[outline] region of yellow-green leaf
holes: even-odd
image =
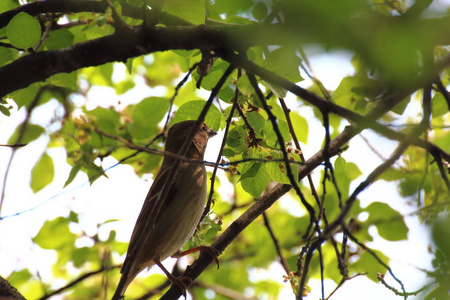
[[[48,78],[47,81],[55,86],[64,87],[76,89],[78,85],[77,84],[77,71],[73,71],[75,72],[67,73],[62,73],[56,74]]]
[[[346,161],[343,157],[339,156],[335,161],[334,166],[336,174],[344,172],[346,167]]]
[[[432,100],[432,116],[434,117],[438,117],[442,115],[443,115],[449,111],[446,101],[444,97],[441,93],[436,93],[438,94],[435,94]]]
[[[46,221],[38,233],[33,239],[33,242],[39,246],[44,249],[59,249],[67,245],[73,245],[77,237],[69,230],[69,222],[67,218],[59,217],[53,220]]]
[[[301,142],[307,144],[308,141],[309,127],[308,123],[305,118],[301,116],[301,115],[294,111],[290,113],[290,117],[292,122],[297,139]]]
[[[257,2],[255,6],[253,7],[252,12],[253,17],[257,20],[261,21],[265,19],[267,17],[268,11],[267,7],[265,3],[260,1],[261,2]]]
[[[237,87],[238,87],[240,92],[245,95],[248,96],[252,95],[254,92],[254,90],[247,76],[244,76],[240,77],[237,83]]]
[[[45,130],[44,128],[38,125],[32,124],[28,124],[26,125],[19,125],[11,136],[8,141],[8,144],[23,143],[28,143],[39,138],[44,132]],[[26,126],[24,131],[25,132],[21,133],[23,126]]]
[[[391,241],[396,241],[403,240],[407,239],[408,228],[405,223],[401,214],[397,211],[390,207],[387,203],[375,202],[369,205],[365,210],[369,213],[368,224],[375,224],[375,225],[380,236],[385,239]]]
[[[275,72],[280,75],[293,82],[299,82],[303,80],[303,79],[300,75],[299,67],[301,60],[296,54],[294,50],[288,48],[282,47],[284,48],[279,48],[267,54],[265,59],[263,63],[263,66],[268,69]]]
[[[259,197],[270,181],[270,177],[261,163],[254,163],[249,165],[249,168],[243,168],[247,169],[242,175],[240,179],[241,185],[243,189],[257,199]]]
[[[274,154],[273,159],[278,161],[271,162],[267,162],[265,165],[268,174],[270,175],[271,179],[277,182],[285,184],[291,184],[291,182],[289,178],[287,172],[289,171],[286,169],[286,165],[283,161],[279,161],[283,159],[283,154],[279,153],[275,155]],[[297,165],[295,164],[294,164],[290,166],[292,171],[293,176],[295,181],[298,181]]]
[[[54,175],[54,166],[53,159],[45,152],[39,159],[35,165],[32,170],[31,177],[30,186],[34,193],[38,192],[40,190],[46,186],[53,181]]]
[[[39,22],[34,18],[30,15],[24,12],[20,12],[12,18],[8,25],[6,29],[6,33],[9,40],[12,45],[18,48],[26,49],[34,45],[39,42],[41,35],[41,28]]]
[[[263,137],[263,129],[264,131],[266,121],[263,116],[256,111],[253,111],[247,114],[247,119],[249,123],[253,128],[254,129],[257,136],[259,137]]]
[[[172,123],[177,123],[186,120],[197,120],[203,108],[207,101],[201,100],[196,100],[185,103],[178,110]],[[213,130],[216,131],[220,129],[220,123],[222,116],[219,110],[212,104],[205,117],[204,122],[206,124]]]
[[[163,11],[176,16],[189,22],[195,25],[205,24],[205,6],[203,0],[192,0],[188,1],[184,0],[165,0],[162,10]]]

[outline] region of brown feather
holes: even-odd
[[[147,267],[151,267],[156,261],[161,261],[178,251],[193,233],[203,211],[206,199],[206,171],[202,161],[208,140],[214,133],[203,123],[198,129],[194,128],[196,121],[183,121],[172,126],[169,131],[165,147],[165,151],[185,156],[187,160],[183,160],[169,155],[165,155],[160,169],[146,197],[131,237],[126,258],[121,270],[122,276],[116,291],[112,299],[116,300],[123,296],[127,287],[138,274]],[[192,140],[188,143],[187,139],[195,129],[197,130]],[[181,149],[186,149],[186,153],[180,153]],[[187,141],[189,147],[183,147]]]

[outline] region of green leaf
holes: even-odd
[[[173,124],[183,121],[188,120],[197,120],[207,101],[201,100],[193,100],[182,105],[177,111],[173,120]],[[222,115],[216,106],[211,105],[205,117],[204,123],[208,125],[212,130],[217,131],[220,129],[220,122],[222,118]]]
[[[265,125],[266,121],[264,117],[262,115],[255,111],[253,111],[247,114],[247,119],[249,123],[253,128],[254,129],[257,136],[262,138],[263,136],[263,132]]]
[[[211,90],[216,86],[218,82],[225,72],[229,65],[229,63],[219,59],[217,59],[214,63],[210,70],[208,75],[204,77],[201,83],[201,87],[205,89],[210,91]],[[197,81],[199,80],[200,76],[196,70],[193,74],[194,79]],[[200,56],[199,56],[194,59],[192,59],[196,62],[200,61]],[[227,84],[228,80],[224,83],[224,87],[226,87],[228,83]]]
[[[31,240],[39,246],[44,249],[60,249],[68,245],[73,245],[76,239],[76,235],[69,231],[69,222],[67,218],[59,217],[53,220],[46,221],[36,236]]]
[[[77,248],[72,252],[71,256],[71,260],[72,260],[75,267],[78,268],[82,266],[84,264],[88,264],[94,262],[98,262],[99,260],[98,250],[96,248],[90,247],[83,247],[81,248]]]
[[[126,62],[124,63],[127,69],[129,74],[132,74],[132,70],[133,64],[135,58],[128,58]]]
[[[12,61],[14,57],[13,52],[16,50],[1,47],[0,50],[0,67],[4,65],[8,62]]]
[[[119,161],[125,158],[129,158],[124,161],[124,163],[131,165],[138,176],[142,176],[144,174],[157,172],[157,167],[161,166],[161,157],[157,155],[148,155],[148,153],[140,153],[134,156],[131,156],[134,152],[129,149],[120,148],[113,152],[112,156]]]
[[[8,278],[8,282],[15,287],[20,286],[31,281],[33,279],[33,275],[30,273],[28,269],[24,269],[19,271],[14,271]]]
[[[29,124],[24,125],[22,124],[17,127],[15,131],[9,139],[7,144],[24,143],[28,143],[37,139],[45,132],[45,129],[39,125]],[[19,135],[22,130],[22,126],[26,126],[22,137],[19,141]]]
[[[74,41],[74,34],[68,29],[60,29],[58,30],[50,31],[49,35],[45,40],[44,44],[43,45],[46,49],[51,50],[55,50],[65,48],[70,46],[73,45]]]
[[[267,121],[265,126],[265,130],[266,142],[272,146],[279,145],[278,140],[278,138],[274,129],[273,128],[271,121]],[[284,142],[286,142],[290,139],[290,135],[288,126],[286,122],[282,120],[278,119],[277,121],[279,130],[280,130]]]
[[[42,87],[42,83],[34,83],[25,88],[15,91],[8,96],[13,99],[15,101],[19,108],[24,107],[22,106],[27,106],[31,103],[41,87]]]
[[[339,155],[335,161],[334,165],[335,173],[337,174],[341,173],[345,171],[347,162],[346,161],[343,157],[340,156]]]
[[[274,84],[264,81],[265,85],[279,98],[285,98],[287,94],[287,91],[284,89],[275,84]]]
[[[0,104],[0,112],[6,116],[10,116],[11,115],[10,110],[6,107]]]
[[[232,157],[236,155],[236,153],[232,150],[229,148],[225,148],[224,150],[223,148],[222,154],[223,156],[228,157]]]
[[[129,126],[130,131],[135,139],[147,139],[154,134],[157,133],[157,125],[163,118],[166,115],[170,102],[168,98],[156,97],[149,97],[144,99],[136,105],[133,109],[132,116],[133,122]]]
[[[227,139],[227,146],[233,148],[234,152],[240,153],[246,149],[247,149],[247,135],[246,130],[239,126],[236,126],[230,130]]]
[[[269,53],[263,63],[263,66],[268,69],[275,72],[280,75],[293,82],[298,82],[304,80],[300,75],[299,66],[302,60],[296,55],[294,50],[284,47],[275,50]]]
[[[270,177],[261,163],[251,163],[245,166],[240,179],[241,185],[244,190],[250,194],[255,198],[259,197],[270,181]]]
[[[252,12],[252,14],[255,19],[261,21],[265,19],[267,17],[268,11],[267,7],[264,2],[259,2],[253,7]]]
[[[31,173],[31,177],[30,186],[34,193],[38,192],[40,190],[46,186],[53,181],[54,175],[54,166],[53,159],[46,153],[44,153],[37,162],[33,168]]]
[[[410,97],[407,97],[398,104],[392,109],[392,113],[393,112],[399,115],[402,115],[410,101]]]
[[[357,165],[351,162],[347,162],[344,170],[338,175],[340,176],[336,176],[336,181],[338,185],[342,195],[345,199],[349,194],[350,185],[352,182],[354,180],[362,174]]]
[[[56,86],[63,87],[65,87],[75,89],[78,87],[77,80],[77,71],[73,71],[75,72],[67,73],[61,73],[50,76],[46,81]]]
[[[280,161],[275,161],[277,162],[269,162],[265,163],[265,167],[267,172],[271,178],[273,180],[277,182],[287,184],[291,184],[291,180],[290,182],[287,172],[286,165],[285,163]],[[297,183],[298,180],[297,165],[295,164],[290,165],[294,178],[294,179]],[[273,156],[273,159],[279,160],[283,160],[283,155],[279,152]]]
[[[98,128],[108,133],[112,134],[116,134],[119,126],[120,115],[117,111],[112,108],[106,108],[98,107],[90,111],[86,112],[88,115],[94,117],[95,123]]]
[[[377,277],[377,273],[385,273],[386,268],[380,264],[372,254],[366,251],[362,251],[355,263],[352,264],[351,267],[355,272],[367,274],[366,276],[372,280],[378,283]],[[388,257],[380,251],[372,249],[372,250],[383,262],[388,263],[389,261]]]
[[[120,95],[125,93],[131,89],[135,87],[135,81],[131,80],[125,80],[116,84],[115,89],[117,94]]]
[[[375,80],[368,79],[360,76],[351,76],[343,79],[332,95],[332,100],[337,104],[343,106],[347,108],[353,109],[360,99],[361,100],[367,98],[373,100],[379,92],[379,88]]]
[[[309,127],[308,123],[305,118],[301,116],[298,112],[294,111],[290,112],[290,116],[293,128],[298,140],[306,145],[308,141]]]
[[[216,236],[218,231],[220,231],[216,228],[210,228],[205,234],[205,239],[208,241],[212,239]]]
[[[6,29],[7,36],[12,45],[18,48],[26,49],[34,45],[39,42],[41,35],[41,28],[39,22],[35,18],[28,14],[24,12],[20,12],[12,18],[8,25]]]
[[[399,180],[404,178],[404,172],[393,168],[394,167],[390,167],[384,172],[383,172],[379,178],[384,180],[387,181],[392,181]]]
[[[2,13],[6,11],[10,10],[18,6],[19,4],[18,5],[17,1],[9,0],[3,0],[1,1],[0,2],[0,13]]]
[[[107,178],[108,178],[102,167],[98,166],[93,163],[87,166],[86,167],[86,172],[88,176],[89,181],[91,185],[99,178],[103,175],[104,176]]]
[[[172,14],[181,18],[195,25],[205,24],[205,6],[203,0],[192,0],[188,1],[182,0],[165,0],[163,6],[162,11]]]
[[[368,224],[373,224],[375,225],[380,236],[385,239],[391,241],[396,241],[403,240],[407,239],[408,228],[405,223],[401,214],[389,206],[388,204],[379,202],[373,202],[365,209],[369,214],[367,221]]]
[[[254,90],[249,80],[248,76],[241,76],[237,82],[237,86],[242,94],[248,96],[252,95],[254,92]]]
[[[78,163],[72,167],[72,168],[69,174],[68,178],[65,183],[64,186],[65,187],[71,183],[76,176],[80,170],[81,169],[81,165]]]
[[[446,255],[446,256],[450,258],[450,241],[448,237],[450,236],[450,217],[447,215],[446,217],[442,217],[436,220],[433,225],[432,232],[432,236],[435,243]]]
[[[433,98],[432,101],[432,116],[435,118],[443,115],[447,113],[449,110],[447,103],[444,97],[441,93],[436,93]]]

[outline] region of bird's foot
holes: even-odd
[[[201,245],[203,246],[198,246],[188,250],[181,252],[179,251],[172,255],[173,258],[179,258],[186,255],[196,252],[200,252],[209,254],[214,260],[217,265],[217,269],[220,266],[218,257],[221,253],[218,250],[211,246],[207,246]]]
[[[155,262],[165,274],[168,278],[170,282],[174,285],[178,286],[181,290],[183,295],[185,299],[186,297],[186,293],[188,286],[191,282],[192,280],[188,277],[177,277],[171,274],[159,261],[155,261]],[[188,284],[185,283],[186,281]]]

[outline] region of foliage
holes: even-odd
[[[432,1],[417,1],[410,8],[402,1],[285,1],[175,0],[157,1],[125,0],[99,1],[25,1],[9,0],[0,2],[0,21],[3,39],[0,45],[0,113],[12,119],[16,114],[11,102],[27,115],[8,140],[14,154],[43,137],[49,141],[43,153],[31,153],[38,161],[30,169],[33,193],[43,191],[54,181],[57,167],[64,163],[51,155],[52,148],[64,149],[71,171],[65,175],[65,187],[81,174],[94,186],[99,178],[109,176],[101,161],[108,157],[132,168],[137,176],[158,172],[166,127],[181,121],[201,119],[213,129],[225,132],[220,165],[225,171],[212,180],[213,206],[185,248],[211,243],[220,253],[220,270],[204,269],[213,261],[202,257],[184,274],[194,279],[203,272],[189,291],[198,299],[207,299],[212,289],[216,300],[251,292],[253,297],[277,299],[283,284],[281,279],[253,280],[251,274],[260,267],[266,269],[279,260],[298,299],[319,288],[311,283],[314,278],[334,280],[338,288],[348,280],[362,274],[374,281],[381,281],[396,294],[405,298],[417,292],[407,290],[389,266],[389,257],[367,245],[377,237],[391,242],[407,240],[412,233],[405,220],[405,212],[394,209],[389,203],[391,197],[369,188],[368,193],[380,193],[379,200],[362,207],[360,193],[378,179],[394,183],[405,202],[418,208],[414,217],[431,226],[435,245],[429,245],[435,256],[432,270],[426,271],[431,283],[421,291],[426,299],[445,299],[448,295],[449,270],[448,217],[443,216],[449,206],[450,134],[449,16],[429,8]],[[41,248],[57,254],[48,283],[28,269],[16,270],[7,278],[24,296],[34,299],[63,293],[63,299],[99,299],[111,294],[118,279],[117,265],[128,244],[116,240],[115,219],[97,225],[97,233],[85,233],[77,212],[46,221],[32,241]],[[313,75],[306,49],[312,45],[331,52],[344,49],[353,55],[354,74],[342,78],[336,89],[331,92]],[[381,137],[394,140],[398,147],[372,171],[365,174],[346,151],[353,139],[368,128]],[[127,295],[138,297],[167,283],[158,274],[130,286]],[[105,105],[90,105],[90,93],[98,89],[111,91],[134,101],[125,104],[104,100]],[[46,124],[32,122],[29,118],[52,101],[58,102],[54,117]],[[318,140],[318,133],[311,131],[319,121],[324,126],[322,146],[311,150],[308,141]],[[286,194],[282,201],[296,201],[288,208],[276,201]],[[298,86],[306,77],[311,84],[307,90]],[[301,148],[317,153],[306,160]],[[418,105],[420,110],[408,115],[404,111]],[[382,280],[386,272],[394,278],[389,284]],[[55,290],[54,282],[65,282],[63,289]],[[108,233],[105,238],[98,233],[105,227]],[[171,288],[167,295],[180,296]],[[316,167],[319,177],[310,177]],[[231,192],[219,193],[225,186]]]

